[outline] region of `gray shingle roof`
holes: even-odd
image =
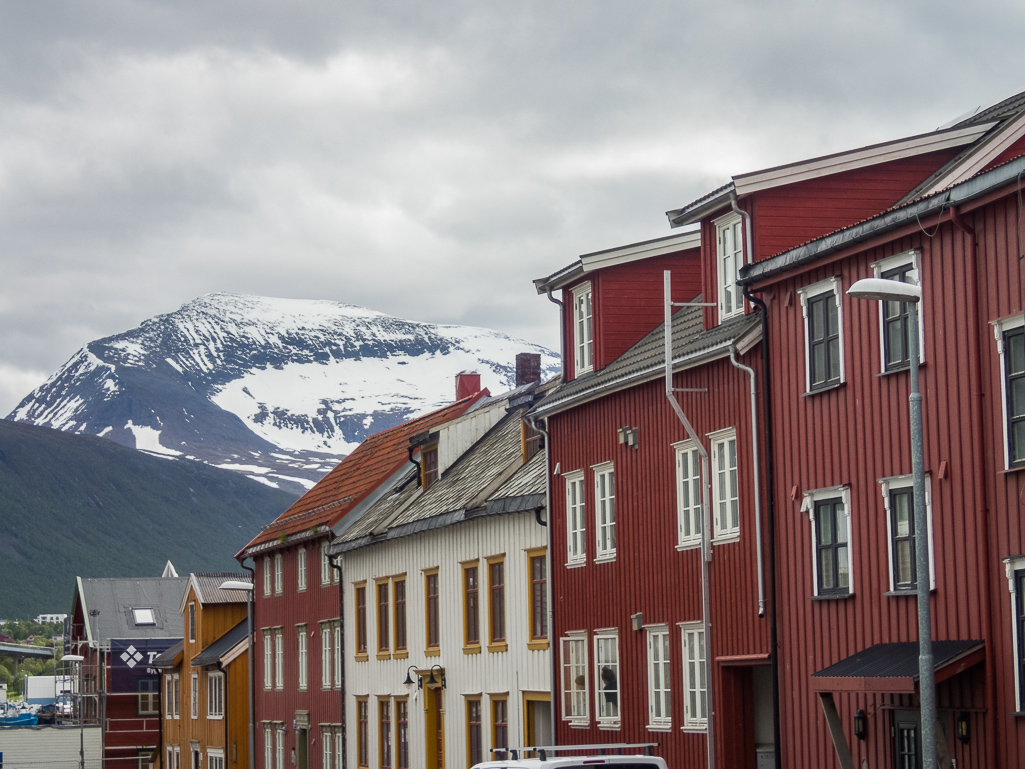
[[[544,417],[614,391],[662,376],[664,372],[665,344],[663,323],[614,361],[600,370],[584,374],[558,387],[535,407],[533,414]],[[703,329],[702,307],[691,306],[680,309],[673,317],[673,370],[691,367],[712,358],[727,355],[729,344],[757,337],[760,332],[760,314],[754,313],[734,317],[708,330]]]
[[[191,663],[193,667],[202,667],[215,664],[224,656],[247,638],[247,626],[248,620],[243,620],[192,658]]]
[[[200,604],[247,603],[252,591],[242,590],[222,590],[219,586],[226,581],[238,581],[252,583],[251,575],[247,572],[236,573],[225,572],[221,573],[211,573],[191,574],[190,578]]]
[[[111,639],[161,638],[179,638],[182,634],[180,604],[188,582],[188,578],[117,578],[95,579],[79,578],[77,595],[88,623],[90,647],[107,646]],[[152,608],[155,625],[137,625],[133,617],[132,608]]]

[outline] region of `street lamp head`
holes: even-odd
[[[70,654],[66,654],[61,658],[63,661],[78,662],[84,661],[84,657],[81,655]]]
[[[226,590],[236,590],[253,591],[253,583],[240,580],[228,580],[223,582],[219,585],[219,589]]]
[[[883,301],[902,302],[920,302],[922,297],[922,291],[920,286],[895,280],[879,278],[866,278],[857,281],[847,290],[847,294],[854,298]]]

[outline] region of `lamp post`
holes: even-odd
[[[80,769],[84,769],[85,765],[84,758],[84,720],[81,705],[81,665],[85,658],[81,655],[68,654],[62,657],[62,661],[77,662],[77,679],[75,683],[75,687],[76,695],[75,699],[78,718],[80,723]]]
[[[241,580],[226,580],[219,585],[219,589],[226,590],[237,590],[248,591],[249,595],[247,602],[247,625],[249,702],[248,703],[249,714],[248,725],[248,743],[249,761],[251,765],[255,765],[255,744],[254,701],[255,696],[254,683],[254,641],[252,621],[252,604],[254,596],[254,583]]]
[[[908,308],[910,385],[909,402],[910,415],[916,563],[917,608],[919,631],[919,679],[923,769],[936,769],[936,698],[931,628],[928,522],[925,508],[924,449],[921,396],[919,385],[920,345],[918,320],[922,291],[919,285],[881,278],[867,278],[855,282],[846,293],[854,298],[903,303]]]

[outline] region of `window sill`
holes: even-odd
[[[481,652],[481,645],[469,645],[462,647],[462,652],[467,655],[480,654]]]
[[[590,727],[589,722],[571,721],[569,725],[571,729],[589,729]]]
[[[718,536],[711,541],[713,545],[729,544],[739,542],[740,540],[740,533]]]
[[[663,732],[667,733],[672,731],[672,727],[671,724],[647,724],[647,730],[651,732]]]
[[[502,641],[488,644],[487,649],[489,653],[500,653],[508,651],[508,642]]]
[[[621,730],[621,722],[618,720],[614,721],[599,721],[597,725],[599,730],[608,731],[617,731]]]
[[[1013,474],[1025,471],[1025,464],[1021,465],[1015,466],[999,471],[1000,474],[1005,475]]]
[[[583,568],[582,567],[586,566],[586,559],[583,560],[567,562],[564,567],[567,569]]]
[[[308,590],[307,589],[306,587],[298,587],[296,591],[298,593],[304,593]]]
[[[528,650],[537,651],[549,650],[550,645],[548,640],[531,640],[533,641],[528,641],[527,646]]]
[[[390,651],[381,651],[376,654],[376,659],[381,660],[388,660],[392,658]]]
[[[440,648],[435,647],[433,648],[429,648],[424,651],[424,655],[428,657],[440,657]]]
[[[691,550],[700,549],[701,545],[701,540],[697,540],[692,542],[690,541],[676,544],[676,549],[682,552]]]
[[[400,650],[402,651],[397,651],[392,655],[393,659],[407,659],[409,655],[407,650]]]
[[[609,553],[602,554],[595,557],[594,562],[595,564],[614,562],[616,559],[616,554],[614,550],[613,552]]]
[[[846,382],[843,381],[839,382],[807,391],[799,396],[803,398],[818,395],[836,390],[844,386]]]
[[[885,378],[894,375],[906,373],[910,371],[910,364],[908,363],[901,366],[878,372],[874,376],[878,378]],[[926,366],[926,361],[920,361],[920,368]]]
[[[898,590],[885,592],[883,595],[887,597],[904,597],[917,598],[917,588],[913,588],[906,590]],[[936,587],[930,587],[929,593],[932,594],[936,592]]]
[[[703,734],[707,734],[707,726],[701,725],[702,726],[695,725],[690,726],[685,726],[681,727],[681,731],[686,733]]]
[[[354,655],[355,661],[360,662],[364,662],[369,660],[369,655],[365,653],[358,653]]]
[[[854,592],[849,592],[847,593],[823,594],[809,597],[808,600],[813,601],[839,601],[854,597]]]

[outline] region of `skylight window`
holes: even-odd
[[[155,625],[155,616],[152,608],[133,608],[132,611],[135,626]]]

